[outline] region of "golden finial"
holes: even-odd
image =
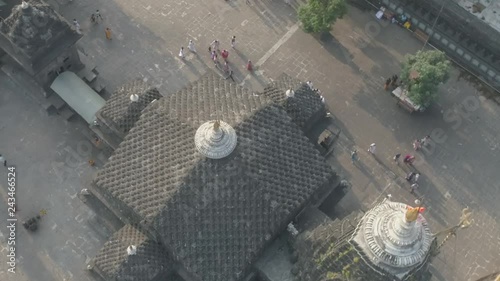
[[[406,212],[405,217],[407,222],[413,222],[417,220],[419,212],[420,212],[421,208],[422,207],[408,207],[407,211]]]
[[[220,121],[218,120],[217,119],[214,123],[214,131],[218,131],[220,127]]]

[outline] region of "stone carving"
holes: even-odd
[[[385,201],[368,212],[363,218],[354,234],[352,240],[369,259],[372,264],[401,278],[414,268],[420,265],[426,260],[433,238],[426,220],[419,212],[420,208],[409,208],[406,204],[393,202],[389,201]]]
[[[198,151],[205,156],[212,159],[220,159],[227,156],[235,149],[237,142],[237,137],[234,129],[228,124],[222,121],[217,120],[207,122],[201,125],[196,132],[195,137],[195,144]]]

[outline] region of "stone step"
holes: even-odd
[[[47,99],[48,102],[52,105],[58,110],[62,109],[66,104],[62,98],[61,98],[56,94],[51,94]]]

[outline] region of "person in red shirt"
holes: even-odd
[[[228,51],[224,49],[221,53],[221,55],[225,62],[227,62],[227,59],[229,55],[229,52]]]

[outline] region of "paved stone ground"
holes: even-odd
[[[333,38],[324,42],[297,29],[293,8],[280,1],[253,0],[249,7],[242,0],[234,1],[132,1],[128,0],[96,1],[83,0],[66,3],[61,1],[56,5],[67,19],[79,19],[85,36],[78,45],[97,66],[110,91],[131,78],[141,77],[158,86],[164,94],[173,93],[214,66],[208,55],[207,46],[214,39],[221,40],[223,48],[229,47],[230,36],[237,35],[237,51],[230,50],[230,60],[238,83],[259,91],[268,80],[285,72],[304,80],[311,80],[322,90],[334,115],[332,124],[342,129],[334,156],[330,161],[352,184],[352,190],[337,208],[326,208],[330,215],[341,216],[353,208],[367,208],[389,192],[398,200],[411,203],[415,198],[406,191],[408,187],[402,177],[409,168],[391,163],[391,157],[397,152],[409,152],[413,139],[432,133],[435,141],[427,150],[417,153],[420,161],[415,166],[422,174],[420,193],[427,203],[427,216],[435,232],[457,222],[461,210],[467,205],[474,209],[475,226],[462,232],[448,243],[434,264],[435,280],[473,280],[500,267],[499,196],[498,152],[499,110],[497,105],[486,98],[459,70],[455,70],[449,82],[441,87],[442,98],[424,114],[413,116],[397,107],[393,99],[381,88],[386,76],[399,72],[399,62],[406,53],[412,53],[421,48],[421,43],[404,30],[394,26],[381,26],[371,15],[351,7],[348,17],[334,25]],[[81,122],[66,123],[57,116],[46,117],[28,98],[14,93],[16,88],[0,75],[2,85],[10,85],[1,93],[0,114],[0,140],[2,153],[18,165],[22,187],[18,194],[21,209],[18,216],[26,217],[44,209],[48,210],[39,232],[33,235],[19,229],[20,274],[6,280],[91,280],[84,270],[85,260],[93,256],[115,226],[96,221],[98,217],[76,198],[76,192],[88,184],[94,171],[86,163],[89,156],[90,145],[79,132],[85,128]],[[189,39],[196,41],[198,54],[188,54],[184,62],[177,57],[180,46],[186,46]],[[105,21],[98,26],[91,26],[87,18],[96,9],[100,9]],[[354,146],[360,151],[360,162],[352,166],[348,153]],[[243,67],[248,58],[256,64],[257,72],[250,76]],[[377,155],[373,158],[364,151],[371,142],[377,143]],[[105,41],[103,28],[110,26],[114,33],[114,41]],[[2,191],[6,177],[2,173]]]

